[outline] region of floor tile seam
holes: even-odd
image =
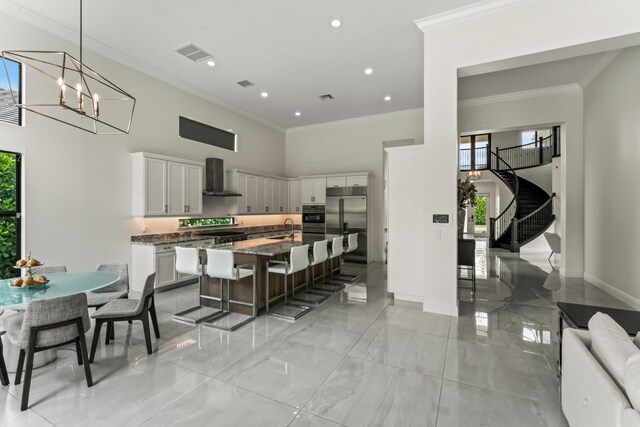
[[[400,370],[408,373],[422,375],[432,378],[438,379],[442,379],[444,374],[444,370],[446,362],[446,352],[443,361],[442,368],[442,372],[440,376],[423,372],[417,371],[407,368],[390,364],[383,363],[378,361],[355,355],[349,354],[345,356],[361,360],[375,364],[381,366],[388,368],[392,368]]]
[[[212,378],[207,378],[206,380],[192,389],[173,400],[167,405],[147,418],[145,420],[138,424],[139,427],[142,426],[153,418],[177,403],[180,400],[195,392],[195,390],[213,380]]]
[[[443,336],[445,335],[439,335],[432,333],[422,331],[418,331],[411,329],[406,329],[404,328],[385,325],[386,326],[377,325],[379,326],[375,326],[375,328],[384,329],[388,329],[406,332],[409,332],[421,335],[425,335],[433,337],[437,337],[447,339],[449,335]],[[449,333],[450,325],[450,320],[449,323],[447,334]]]
[[[440,382],[440,387],[437,406],[436,412],[435,425],[437,427],[440,410],[440,403],[442,399],[442,393],[444,385],[444,374],[446,365],[448,349],[449,347],[449,341],[447,340],[445,351],[444,361],[443,365],[442,374]]]
[[[451,337],[447,340],[457,341],[466,344],[485,346],[502,350],[505,350],[511,353],[515,353],[515,350],[508,347],[498,346],[487,343],[472,342],[456,338],[451,338]],[[528,353],[528,356],[515,355],[514,357],[525,360],[529,359],[538,358],[544,358],[545,354],[544,351],[541,353]]]
[[[298,412],[287,426],[287,427],[291,427],[295,421],[297,416],[304,412],[313,416],[314,417],[320,418],[342,427],[349,427],[346,425],[341,423],[322,416],[313,413],[309,411],[305,411],[301,409]]]
[[[560,405],[560,403],[553,400],[544,400],[534,399],[527,397],[522,396],[504,391],[491,389],[492,388],[480,386],[476,384],[472,384],[457,380],[447,378],[443,378],[443,385],[445,381],[447,382],[459,384],[480,390],[488,391],[494,393],[505,396],[514,397],[518,399],[525,400],[532,403],[537,404],[556,404]]]
[[[29,407],[26,411],[31,411],[44,420],[44,421],[52,426],[56,427],[58,426],[42,414],[34,409],[34,408]],[[7,388],[6,391],[7,395],[16,400],[17,404],[21,404],[21,396],[20,398],[15,396],[11,393],[9,392],[9,388]],[[10,380],[10,384],[9,387],[14,384]]]
[[[216,382],[236,388],[240,389],[246,392],[269,400],[272,402],[289,407],[291,409],[296,410],[296,416],[298,412],[302,411],[302,406],[298,408],[288,403],[283,402],[276,399],[268,395],[263,394],[254,390],[251,390],[247,388],[221,379],[215,378],[211,378],[210,381]]]
[[[347,353],[340,352],[335,350],[332,350],[324,348],[317,347],[313,345],[302,343],[297,342],[292,340],[287,337],[283,337],[282,339],[292,344],[302,346],[316,350],[320,350],[343,356],[347,354],[354,347],[350,347]],[[355,341],[357,342],[362,338],[360,337]]]

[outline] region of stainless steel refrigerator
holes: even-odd
[[[330,238],[341,235],[345,236],[345,245],[346,243],[348,234],[358,233],[358,249],[354,252],[344,255],[345,261],[363,263],[367,263],[367,187],[334,187],[332,188],[327,188],[326,207],[325,216],[327,237]]]

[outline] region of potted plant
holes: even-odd
[[[458,238],[462,238],[463,234],[465,217],[465,209],[469,206],[475,206],[476,202],[476,196],[477,190],[475,184],[468,178],[465,180],[458,179]]]

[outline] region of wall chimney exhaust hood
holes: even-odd
[[[224,164],[223,159],[215,158],[206,158],[205,181],[205,189],[202,193],[206,196],[229,197],[241,197],[240,193],[229,191],[224,189]]]

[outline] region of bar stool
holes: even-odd
[[[321,276],[324,280],[324,262],[328,259],[327,240],[323,240],[314,242],[313,249],[313,257],[310,262],[312,286],[310,291],[308,290],[302,294],[294,295],[292,302],[295,304],[301,303],[306,304],[312,304],[316,306],[329,299],[330,295],[328,295],[324,292],[318,292],[314,291],[315,276],[314,271],[314,266],[321,265],[323,266],[322,274]]]
[[[345,252],[346,254],[354,252],[358,249],[358,233],[353,233],[348,235],[347,244],[347,248]],[[333,279],[349,283],[355,282],[360,277],[356,275],[346,274],[340,274]]]
[[[203,272],[203,268],[200,258],[200,250],[197,248],[190,248],[175,246],[176,256],[176,264],[175,268],[178,273],[197,276],[199,284],[199,305],[175,314],[172,320],[194,325],[207,320],[211,320],[224,314],[222,308],[222,293],[219,298],[203,294],[202,284]],[[202,305],[202,299],[220,301],[220,309],[215,308]]]
[[[305,314],[312,309],[311,306],[288,304],[288,276],[293,275],[297,272],[305,271],[306,279],[305,285],[308,283],[308,274],[309,258],[308,256],[309,244],[290,248],[291,249],[289,262],[285,261],[268,261],[267,266],[266,295],[266,310],[268,314],[278,317],[293,321]],[[284,304],[280,305],[272,311],[269,306],[271,301],[281,298],[282,294],[273,298],[269,298],[269,273],[280,274],[284,276]],[[295,294],[295,281],[292,288]]]
[[[228,331],[232,331],[249,322],[255,319],[257,313],[256,294],[256,277],[254,264],[235,265],[233,252],[228,250],[212,249],[206,249],[207,256],[206,273],[208,277],[220,279],[220,287],[223,298],[222,307],[224,314],[211,321],[204,322],[204,325],[211,327]],[[248,277],[253,277],[252,303],[241,301],[231,299],[230,286],[231,281],[237,282]],[[252,315],[243,314],[230,311],[230,303],[252,307]],[[227,281],[226,299],[228,308],[224,309],[224,302],[223,281]]]
[[[340,269],[340,258],[344,251],[344,236],[333,237],[332,242],[331,255],[329,259],[330,263],[330,276],[329,281],[325,280],[323,284],[315,288],[318,290],[328,292],[339,292],[345,288],[344,282],[333,279],[333,274]],[[338,267],[334,267],[334,260],[338,259]]]

